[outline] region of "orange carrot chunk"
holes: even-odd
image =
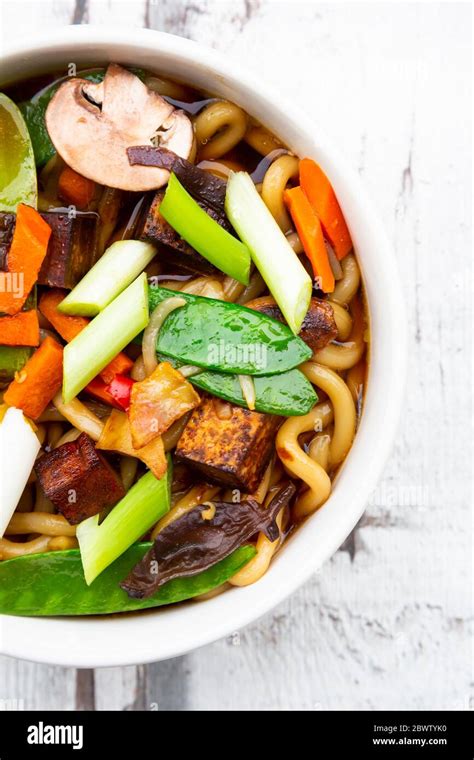
[[[101,378],[106,384],[110,384],[114,379],[117,374],[124,375],[128,374],[133,366],[134,362],[125,354],[121,352],[99,373]]]
[[[9,315],[14,315],[21,311],[26,300],[33,286],[38,278],[38,274],[46,254],[51,233],[51,229],[36,210],[24,204],[18,204],[15,228],[10,248],[7,255],[7,273],[16,280],[15,288],[0,287],[0,311]],[[6,285],[9,280],[3,275]]]
[[[34,308],[28,311],[24,311],[12,316],[5,316],[0,318],[0,345],[9,346],[38,346],[39,342],[39,325],[37,312]]]
[[[66,296],[66,291],[56,288],[45,292],[39,301],[39,309],[61,337],[68,343],[80,332],[86,327],[90,321],[87,317],[65,315],[59,311],[57,307]],[[113,380],[116,374],[125,374],[129,373],[133,365],[133,361],[123,353],[120,353],[101,371],[100,376],[107,385]]]
[[[301,160],[299,165],[300,177],[300,184],[311,205],[316,212],[321,222],[325,235],[331,244],[339,260],[345,257],[353,247],[349,231],[334,191],[328,179],[318,164],[313,160],[306,158]]]
[[[326,293],[334,291],[335,282],[334,275],[330,264],[319,218],[300,186],[285,191],[284,199],[294,223],[305,252],[311,262],[315,278],[319,280],[318,287]]]
[[[58,288],[54,288],[45,292],[40,299],[38,308],[41,312],[51,324],[59,335],[67,342],[69,342],[88,325],[89,319],[79,316],[70,316],[62,314],[57,308],[59,304],[66,296],[68,292]]]
[[[61,387],[63,370],[63,350],[60,344],[52,338],[48,336],[27,362],[8,387],[4,395],[4,402],[11,406],[21,409],[25,415],[33,419],[38,418]]]
[[[96,188],[96,183],[76,172],[71,167],[65,167],[60,176],[58,186],[58,196],[70,204],[76,206],[80,209],[86,208],[92,200],[95,194]]]

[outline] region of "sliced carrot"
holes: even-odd
[[[86,327],[90,320],[84,317],[66,315],[57,310],[58,305],[66,297],[66,291],[56,288],[48,291],[42,295],[39,304],[39,309],[46,318],[58,333],[65,341],[70,342],[80,332]],[[101,371],[100,376],[106,385],[112,381],[116,374],[127,374],[131,369],[133,365],[133,361],[123,353],[120,353]]]
[[[38,307],[41,312],[51,324],[59,335],[68,343],[80,332],[86,327],[89,322],[87,318],[79,316],[71,316],[63,314],[56,308],[67,295],[67,291],[55,288],[44,292],[40,299]]]
[[[334,275],[329,260],[319,218],[300,186],[285,191],[284,199],[295,225],[305,252],[311,262],[315,277],[319,278],[319,287],[326,293],[334,291],[335,282]]]
[[[48,335],[46,338],[9,385],[4,395],[4,403],[22,409],[25,415],[33,419],[40,416],[48,404],[59,390],[62,384],[63,366],[63,350],[60,344]]]
[[[58,189],[58,196],[70,204],[74,205],[81,209],[86,208],[92,200],[95,194],[96,188],[96,183],[76,172],[71,167],[65,167],[59,178]]]
[[[321,222],[325,234],[332,246],[339,260],[348,254],[353,247],[349,231],[334,191],[328,179],[318,164],[313,160],[306,158],[300,161],[299,169],[300,173],[300,184]]]
[[[18,204],[15,228],[12,241],[7,256],[7,273],[15,277],[17,281],[15,289],[6,287],[0,288],[0,312],[10,315],[20,312],[32,288],[37,280],[39,271],[47,252],[51,229],[36,210],[24,204]],[[4,277],[6,284],[8,278]]]
[[[13,346],[38,346],[39,342],[39,325],[37,312],[34,308],[28,311],[24,311],[12,316],[5,316],[0,318],[0,345]]]
[[[127,355],[121,352],[100,372],[100,376],[105,383],[108,384],[112,382],[117,374],[125,375],[129,373],[134,363]]]

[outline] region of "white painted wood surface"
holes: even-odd
[[[269,0],[126,0],[39,0],[31,2],[1,1],[1,34],[10,38],[71,22],[146,26],[186,36],[219,49],[291,94],[331,133],[372,194],[393,241],[401,269],[406,297],[410,339],[410,371],[404,413],[393,456],[359,526],[332,560],[305,587],[263,619],[231,637],[181,658],[145,667],[80,672],[0,659],[0,699],[22,699],[30,709],[215,709],[466,709],[472,706],[471,497],[470,380],[469,330],[470,324],[471,201],[471,8],[469,3],[360,3],[276,2]]]

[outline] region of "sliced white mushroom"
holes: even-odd
[[[193,143],[193,127],[189,118],[181,111],[168,104],[159,94],[151,90],[136,76],[127,70],[112,63],[108,68],[103,82],[95,84],[83,79],[75,78],[66,81],[53,96],[46,112],[46,125],[54,147],[66,163],[77,172],[103,185],[130,191],[145,191],[159,188],[167,182],[169,175],[168,170],[147,166],[130,166],[127,154],[127,147],[142,145],[159,145],[167,148],[183,158],[189,157]]]

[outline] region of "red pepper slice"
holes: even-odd
[[[130,404],[131,389],[135,381],[127,376],[119,374],[116,374],[111,383],[106,386],[105,391],[113,398],[117,405],[125,411],[128,411]]]
[[[108,385],[102,380],[100,376],[96,376],[85,388],[84,391],[96,399],[116,408],[122,410],[123,408],[108,391]]]

